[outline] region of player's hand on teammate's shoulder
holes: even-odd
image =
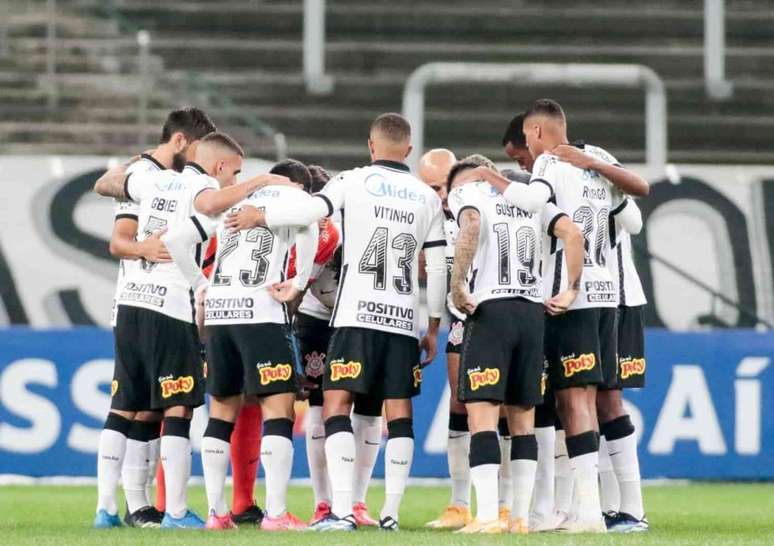
[[[298,188],[302,186],[293,182],[288,178],[281,175],[267,173],[265,174],[258,175],[244,182],[246,184],[253,184],[256,190],[257,190],[267,186],[284,186]]]
[[[545,302],[546,311],[551,315],[559,315],[565,313],[575,300],[578,294],[578,290],[569,287],[568,289],[558,294]]]
[[[271,285],[268,289],[272,297],[277,301],[281,303],[288,303],[301,296],[302,292],[295,287],[291,279]]]
[[[594,156],[587,154],[582,150],[575,146],[567,144],[555,146],[555,148],[550,152],[562,161],[569,163],[578,168],[586,170],[594,168],[596,160]]]
[[[265,216],[264,212],[251,205],[242,205],[240,209],[227,215],[224,223],[226,228],[232,231],[238,231],[248,229],[265,224]]]
[[[488,167],[480,166],[473,169],[469,169],[464,171],[455,177],[455,182],[460,185],[463,184],[485,180],[487,175],[490,170]]]
[[[172,261],[172,259],[165,244],[161,239],[161,236],[166,232],[166,228],[165,228],[155,232],[146,239],[140,243],[142,256],[147,261],[155,263],[167,263]]]

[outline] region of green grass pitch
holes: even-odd
[[[413,486],[408,488],[401,511],[401,532],[396,535],[370,530],[347,534],[263,533],[251,528],[227,532],[139,530],[126,528],[103,531],[89,529],[94,510],[95,488],[86,486],[0,486],[0,544],[6,545],[210,545],[270,544],[274,545],[419,544],[437,545],[487,544],[564,545],[587,544],[616,545],[625,544],[704,545],[774,544],[774,484],[697,484],[653,486],[645,488],[646,505],[652,529],[650,533],[641,535],[574,536],[547,534],[525,536],[462,536],[444,532],[423,530],[422,525],[435,516],[448,500],[448,488]],[[293,486],[289,495],[290,510],[306,519],[311,513],[312,497],[310,487]],[[203,487],[192,487],[189,496],[193,508],[201,514],[205,512]],[[383,498],[382,487],[373,487],[368,501],[373,515],[377,514]]]

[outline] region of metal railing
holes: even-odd
[[[645,108],[646,158],[649,167],[656,172],[663,172],[667,162],[667,100],[664,82],[653,69],[640,65],[575,63],[565,64],[543,63],[459,63],[438,62],[421,65],[407,78],[403,95],[403,112],[412,126],[413,149],[408,163],[415,168],[423,152],[425,116],[425,88],[432,83],[472,82],[477,83],[509,83],[514,85],[545,84],[584,85],[599,85],[621,87],[644,87],[646,94]]]
[[[326,41],[325,32],[325,0],[304,0],[303,31],[303,72],[307,93],[320,95],[332,93],[334,85],[333,78],[325,72],[325,45]]]
[[[201,78],[197,73],[190,71],[184,71],[185,90],[191,95],[199,95],[209,104],[216,105],[226,110],[226,116],[241,119],[254,134],[271,140],[273,144],[277,161],[287,158],[287,142],[284,134],[260,119],[252,113],[240,110],[233,100],[211,83]],[[138,124],[144,129],[148,119],[149,93],[153,86],[150,67],[150,57],[152,41],[150,33],[122,14],[118,8],[114,0],[98,0],[97,6],[101,15],[115,22],[121,31],[136,34],[139,48],[139,69],[141,84],[138,94]],[[146,135],[142,129],[139,136],[140,146],[144,146]]]
[[[726,79],[725,64],[726,47],[725,42],[725,0],[704,0],[704,64],[705,86],[707,95],[713,99],[722,100],[730,98],[733,94],[733,84]]]

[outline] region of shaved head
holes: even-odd
[[[441,199],[444,210],[447,205],[446,179],[452,167],[456,162],[456,157],[450,150],[442,148],[436,148],[425,153],[421,158],[419,164],[419,178],[436,192]]]
[[[456,157],[450,150],[442,148],[438,148],[429,151],[422,156],[419,163],[419,176],[422,181],[431,186],[435,183],[444,183],[452,166],[456,161]]]
[[[523,130],[528,149],[532,158],[536,158],[544,152],[552,150],[556,145],[567,143],[567,127],[565,114],[559,103],[551,99],[538,99],[532,103],[525,113],[523,123]]]
[[[224,133],[214,132],[203,137],[196,148],[195,162],[209,175],[217,179],[222,187],[234,184],[236,180],[236,175],[241,171],[244,152],[236,140]]]

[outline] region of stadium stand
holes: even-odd
[[[169,107],[185,102],[209,108],[215,120],[241,138],[252,155],[274,156],[272,140],[254,137],[245,116],[255,116],[286,135],[292,157],[340,168],[364,162],[363,129],[377,112],[400,109],[403,83],[414,68],[429,61],[565,62],[639,62],[656,70],[666,81],[668,90],[670,160],[675,162],[762,163],[774,161],[774,150],[763,147],[774,127],[774,14],[763,0],[728,0],[727,5],[727,71],[735,86],[734,98],[719,103],[707,98],[704,88],[702,48],[702,1],[658,0],[633,7],[610,0],[577,0],[570,9],[553,0],[514,2],[450,0],[370,2],[329,0],[327,12],[327,67],[335,79],[335,92],[326,96],[307,95],[302,76],[302,1],[296,0],[237,2],[123,0],[111,2],[119,16],[106,15],[105,2],[96,0],[59,0],[57,78],[62,108],[48,112],[45,73],[46,13],[21,0],[9,0],[11,17],[7,18],[8,55],[0,59],[0,138],[7,153],[130,153],[136,150],[139,129],[151,139]],[[625,161],[643,161],[643,95],[637,90],[467,85],[436,85],[429,89],[426,145],[452,147],[463,155],[474,150],[502,158],[496,135],[502,132],[504,121],[533,97],[550,94],[566,107],[574,127],[573,137],[603,145]],[[147,127],[137,127],[137,46],[135,35],[121,21],[150,31],[153,81]],[[216,98],[189,85],[193,80],[231,100],[237,108],[219,106]]]

